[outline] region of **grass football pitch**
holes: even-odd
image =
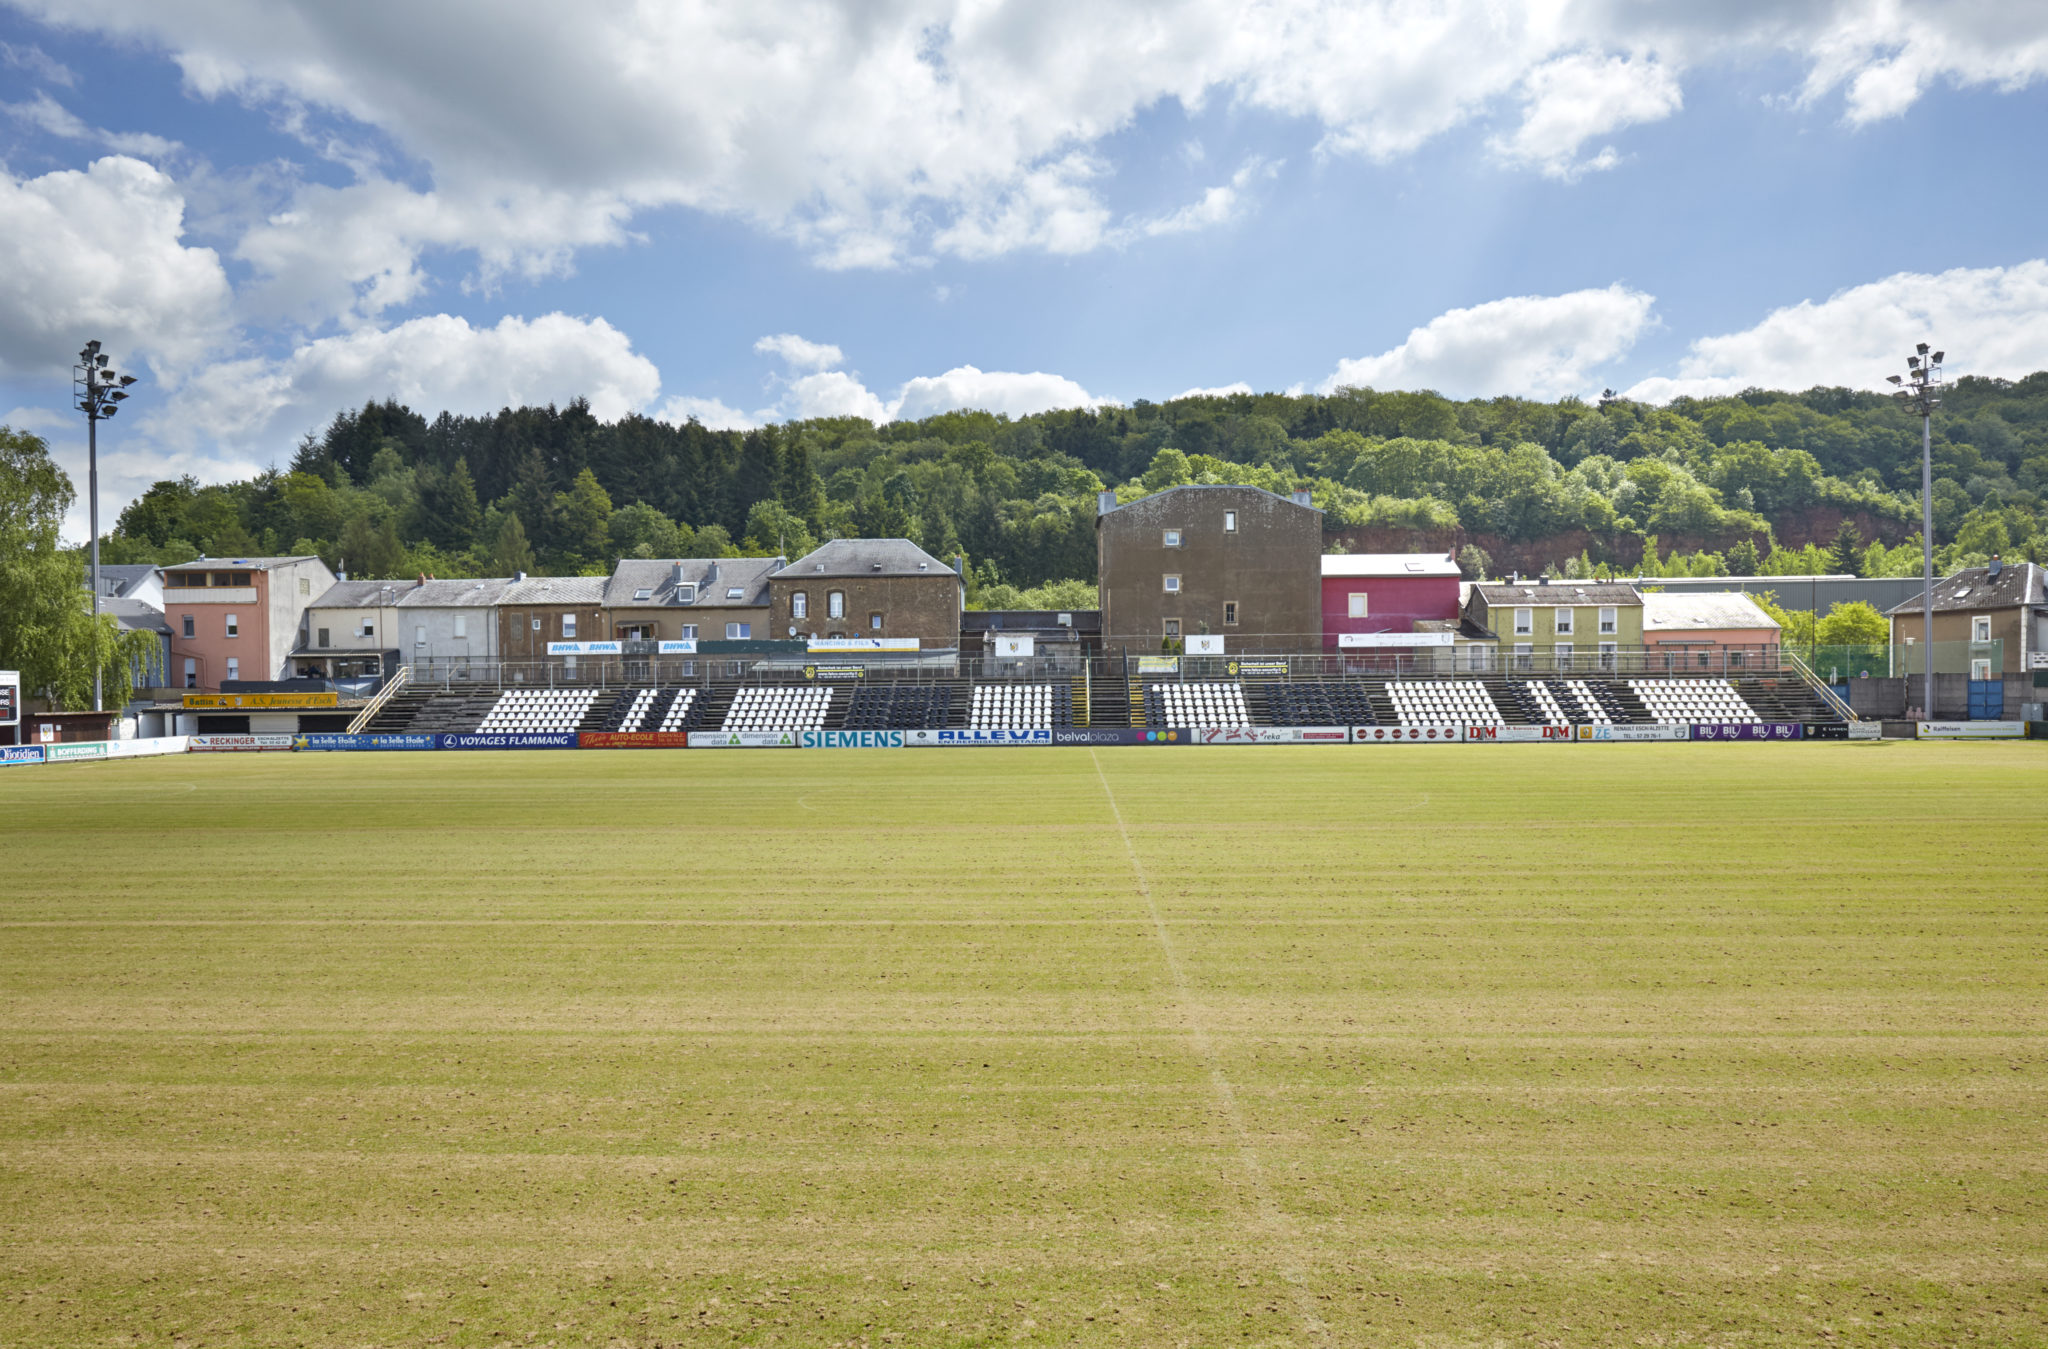
[[[2041,837],[2048,754],[2032,743],[1055,750],[218,755],[23,769],[0,780],[0,1345],[1957,1345],[2048,1341],[2048,909]]]

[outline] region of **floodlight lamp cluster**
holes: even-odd
[[[1945,351],[1931,351],[1928,343],[1923,342],[1916,345],[1915,354],[1908,357],[1906,375],[1887,375],[1887,382],[1894,386],[1894,396],[1905,406],[1923,416],[1929,416],[1940,404],[1943,385],[1941,369]]]
[[[129,397],[127,389],[139,381],[135,376],[122,374],[110,365],[110,357],[101,350],[101,343],[96,339],[88,342],[78,355],[78,363],[74,368],[75,406],[91,420],[113,417],[119,409],[117,405]]]

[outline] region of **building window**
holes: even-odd
[[[1224,515],[1224,522],[1223,527],[1225,532],[1237,532],[1237,513],[1233,510],[1225,510]]]
[[[1613,607],[1602,607],[1599,612],[1599,633],[1604,634],[1618,634],[1618,610]]]
[[[1164,592],[1170,594],[1178,594],[1181,590],[1181,577],[1176,574],[1168,574],[1163,577]]]
[[[1163,635],[1169,639],[1178,639],[1181,635],[1181,621],[1177,618],[1168,618],[1164,620]]]
[[[1348,598],[1348,617],[1355,619],[1362,619],[1368,617],[1369,609],[1369,598],[1367,593],[1349,593]]]
[[[792,593],[791,602],[791,614],[793,619],[808,619],[808,594],[802,590]]]
[[[728,601],[737,601],[744,598],[744,587],[731,587],[726,590],[725,594]]]
[[[577,620],[574,614],[563,614],[562,619],[562,631],[564,639],[574,639],[577,635]]]
[[[182,616],[182,634],[184,638],[190,639],[196,636],[194,615],[187,614]]]
[[[1514,610],[1513,635],[1533,635],[1533,609],[1526,607],[1519,607]]]
[[[1223,608],[1223,623],[1227,626],[1238,625],[1238,603],[1234,601],[1225,601]]]
[[[374,624],[368,619],[362,621],[356,635],[362,638],[370,638],[374,636]]]
[[[1533,648],[1531,643],[1514,643],[1512,652],[1513,668],[1517,670],[1529,670],[1533,668]]]
[[[531,631],[538,632],[542,630],[542,619],[536,616],[531,619]]]
[[[466,615],[458,614],[453,617],[453,638],[460,640],[465,640],[467,636],[466,625]]]
[[[183,686],[188,689],[197,687],[197,663],[195,658],[188,657],[183,660]]]
[[[1973,616],[1972,621],[1972,640],[1976,642],[1988,642],[1992,640],[1991,631],[1991,618],[1987,616]]]
[[[842,619],[845,615],[845,593],[837,590],[828,592],[828,609],[827,616],[831,619]]]
[[[326,649],[331,645],[330,636],[330,629],[322,628],[317,630],[317,648]]]
[[[1490,664],[1488,654],[1489,648],[1483,645],[1474,644],[1466,646],[1467,658],[1467,669],[1471,671],[1484,671],[1488,669]]]
[[[1606,671],[1612,671],[1616,669],[1618,664],[1618,647],[1616,643],[1608,642],[1603,642],[1598,645],[1599,655],[1599,668]]]
[[[1574,648],[1572,643],[1555,643],[1553,650],[1555,661],[1555,668],[1559,671],[1568,671],[1572,669],[1573,653]]]
[[[647,588],[638,588],[634,591],[633,598],[636,602],[642,602],[650,600],[653,592],[652,587]]]
[[[1555,610],[1554,617],[1554,631],[1560,635],[1569,635],[1573,633],[1573,609],[1561,607]]]
[[[695,641],[698,633],[696,624],[685,624],[680,626],[680,640]]]
[[[310,596],[311,590],[310,579],[302,577],[298,581],[298,591],[301,596]]]
[[[1179,548],[1182,544],[1182,531],[1178,529],[1168,529],[1163,531],[1163,546],[1170,548]]]
[[[227,657],[226,662],[226,679],[231,681],[239,679],[239,661],[237,657]]]
[[[881,631],[883,627],[883,615],[877,611],[870,614],[869,625],[870,629],[877,632]]]
[[[423,625],[416,625],[415,632],[415,643],[416,647],[425,647],[427,644],[427,628]]]
[[[238,616],[233,613],[226,613],[224,617],[224,636],[231,638],[238,637],[239,631]]]
[[[694,603],[696,595],[696,587],[694,583],[679,583],[676,588],[676,602],[680,604]]]
[[[730,622],[725,625],[725,632],[726,640],[746,640],[751,638],[751,625],[747,623]]]

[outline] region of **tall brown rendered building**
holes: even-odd
[[[1307,491],[1286,497],[1248,486],[1198,485],[1173,488],[1119,506],[1108,491],[1099,496],[1097,527],[1104,652],[1154,653],[1193,634],[1222,634],[1229,653],[1311,651],[1319,648],[1321,622],[1319,601],[1322,512],[1311,505]]]

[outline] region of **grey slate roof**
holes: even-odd
[[[1747,595],[1739,592],[1710,592],[1693,594],[1647,593],[1643,595],[1645,632],[1656,633],[1742,629],[1774,629],[1781,626]]]
[[[113,616],[124,630],[143,630],[166,633],[171,631],[162,610],[143,601],[120,597],[102,598],[100,613]]]
[[[383,597],[388,590],[394,599],[399,588],[407,583],[395,581],[347,580],[335,582],[309,604],[308,609],[365,608],[378,607],[387,602]]]
[[[514,581],[507,585],[498,603],[508,605],[602,605],[609,577],[530,577],[523,581]]]
[[[687,607],[765,607],[769,602],[768,579],[785,565],[782,558],[726,558],[722,559],[624,559],[619,562],[606,586],[605,603],[610,608],[661,608],[679,605],[675,572],[680,566],[683,584],[695,585],[695,598]],[[651,592],[646,600],[634,598],[642,588]],[[730,599],[728,591],[738,587],[743,595]]]
[[[840,539],[831,541],[791,564],[783,574],[784,578],[891,575],[906,576],[945,574],[961,580],[948,563],[933,557],[907,539]]]
[[[165,564],[165,570],[229,569],[269,570],[292,563],[315,561],[321,560],[315,555],[294,555],[288,556],[254,557],[202,557],[185,563]]]
[[[473,579],[430,580],[405,584],[401,588],[397,601],[398,608],[439,608],[484,607],[497,604],[504,593],[514,583],[508,578],[477,578]]]
[[[1969,568],[1934,583],[1934,606],[1937,612],[1979,611],[2048,603],[2048,574],[2037,564],[2022,561],[2006,564],[1996,582],[1990,580],[1988,567]],[[1916,596],[1888,610],[1888,615],[1907,616],[1923,612],[1921,596]]]
[[[1473,585],[1473,590],[1489,607],[1563,605],[1634,606],[1642,603],[1641,595],[1628,584],[1554,580],[1546,585],[1534,583],[1509,584],[1485,583]]]
[[[117,597],[126,596],[135,585],[148,579],[159,569],[153,564],[101,564],[100,571],[103,594]],[[90,587],[90,568],[86,573],[86,585]]]

